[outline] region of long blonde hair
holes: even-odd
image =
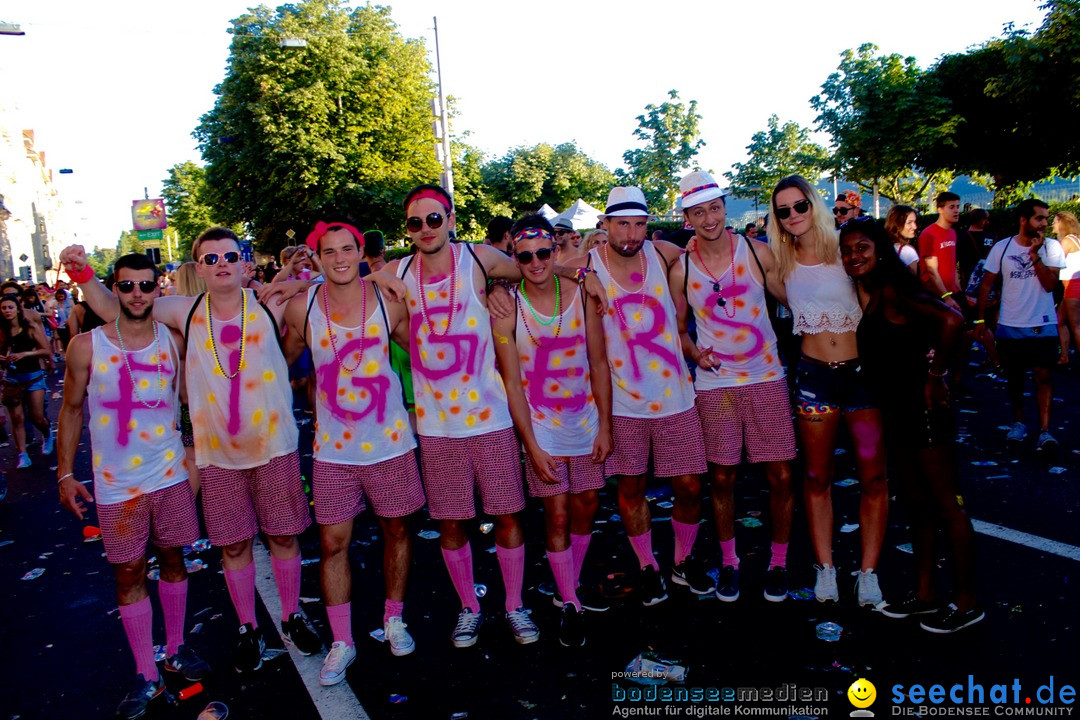
[[[812,229],[804,236],[804,244],[811,241],[814,252],[821,263],[830,265],[839,263],[839,244],[832,216],[819,194],[807,180],[797,175],[792,175],[781,180],[773,190],[770,202],[772,209],[767,228],[767,233],[770,246],[777,260],[779,275],[782,280],[786,280],[796,265],[795,238],[783,228],[783,224],[776,215],[776,197],[779,192],[791,188],[797,188],[811,204]]]
[[[1080,236],[1080,222],[1072,212],[1066,211],[1060,211],[1055,214],[1055,219],[1059,224],[1061,232],[1059,233],[1062,237],[1057,238],[1059,241],[1070,235]]]
[[[183,296],[189,296],[193,297],[206,292],[205,282],[197,275],[195,262],[189,261],[182,264],[176,271],[175,282],[176,294]]]
[[[606,240],[608,236],[607,230],[597,229],[588,233],[585,237],[580,246],[580,252],[581,256],[585,256],[594,248],[599,247],[601,236]]]

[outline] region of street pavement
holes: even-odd
[[[503,595],[492,535],[474,523],[472,540],[477,582],[487,587],[480,640],[472,649],[453,649],[449,639],[458,607],[436,541],[416,534],[437,527],[422,511],[413,518],[414,561],[404,615],[417,644],[416,653],[399,659],[368,633],[381,628],[383,589],[381,569],[382,542],[370,513],[358,519],[351,554],[354,570],[353,618],[358,657],[344,685],[327,692],[314,682],[323,658],[280,654],[252,676],[240,676],[228,665],[237,623],[225,589],[217,549],[190,554],[206,567],[191,576],[188,615],[189,641],[215,669],[202,692],[175,705],[156,702],[147,717],[194,719],[209,700],[225,702],[232,718],[305,718],[532,719],[613,717],[633,707],[664,717],[699,717],[755,711],[759,714],[824,716],[850,713],[846,690],[859,676],[876,684],[876,716],[893,714],[894,685],[973,684],[1020,684],[1019,707],[1053,676],[1055,687],[1078,684],[1076,609],[1080,600],[1080,526],[1075,516],[1080,498],[1079,375],[1061,370],[1055,375],[1054,431],[1063,447],[1055,460],[1035,457],[1033,437],[1023,448],[1007,448],[1002,427],[1010,422],[1004,385],[984,376],[969,379],[975,397],[956,403],[961,435],[958,452],[966,506],[977,523],[978,591],[988,619],[962,634],[933,636],[912,623],[854,607],[852,571],[858,569],[859,531],[841,532],[841,526],[858,523],[858,486],[834,486],[835,546],[841,601],[835,608],[795,597],[782,604],[765,603],[761,593],[769,542],[767,492],[754,468],[743,473],[736,493],[742,596],[735,604],[697,598],[669,584],[669,601],[645,609],[629,595],[638,574],[617,514],[614,488],[606,488],[584,575],[617,601],[610,613],[586,614],[588,645],[573,651],[557,643],[558,611],[540,588],[552,584],[543,546],[543,517],[536,501],[524,513],[527,558],[525,600],[541,630],[541,641],[524,647],[514,643],[502,615]],[[9,496],[0,505],[0,588],[5,599],[0,617],[0,718],[110,718],[132,679],[133,665],[117,612],[114,585],[100,542],[83,542],[82,524],[57,504],[54,459],[30,450],[36,464],[29,470],[8,470]],[[804,688],[825,697],[811,702],[619,702],[612,698],[644,689],[614,675],[649,648],[687,668],[685,688]],[[913,569],[902,503],[893,502],[879,575],[887,599],[900,599],[912,588]],[[814,578],[800,490],[789,560],[793,592],[812,587]],[[656,483],[650,487],[654,542],[662,568],[671,571],[670,489]],[[319,595],[318,563],[303,566],[303,606],[327,644],[331,636]],[[697,546],[711,567],[720,560],[715,531],[705,522]],[[277,604],[268,563],[260,550],[259,580],[267,605]],[[274,649],[283,645],[271,630],[277,623],[260,600],[258,618]],[[819,641],[814,628],[827,620],[844,628],[838,642]],[[76,463],[80,479],[90,478],[88,438],[85,432]],[[849,451],[837,454],[837,482],[854,476]],[[304,558],[318,558],[317,530],[302,536]],[[157,642],[165,638],[154,582],[150,582]],[[58,378],[50,379],[49,412],[54,421],[60,403]],[[175,693],[190,684],[170,675],[167,686]],[[4,467],[14,467],[11,447],[0,452]],[[311,423],[304,423],[302,439],[310,450]],[[34,580],[19,579],[37,567],[45,572]],[[310,454],[302,458],[305,475],[310,477]],[[948,584],[947,565],[941,562],[941,583]]]

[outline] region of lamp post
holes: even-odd
[[[448,127],[448,116],[445,99],[441,68],[437,22],[437,17],[433,17],[434,23],[436,50],[436,59],[439,94],[439,120],[441,128],[442,157],[443,171],[443,186],[449,194],[453,197],[453,180],[452,159],[450,151],[450,143]]]

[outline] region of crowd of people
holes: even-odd
[[[492,221],[484,245],[452,241],[456,223],[452,197],[438,185],[417,185],[403,200],[405,224],[416,252],[385,264],[380,247],[344,215],[324,218],[270,279],[242,261],[240,239],[226,227],[205,230],[165,295],[155,266],[141,254],[118,259],[108,288],[94,276],[81,246],[65,248],[60,259],[100,326],[70,339],[57,440],[59,500],[81,520],[94,501],[108,559],[115,569],[120,614],[136,665],[136,681],[119,708],[120,717],[138,718],[164,687],[153,653],[146,573],[147,543],[157,546],[168,670],[198,681],[211,671],[183,639],[187,584],[181,549],[198,537],[198,498],[210,541],[221,549],[225,582],[239,622],[233,664],[240,673],[259,669],[265,645],[255,613],[254,537],[264,535],[280,597],[282,635],[304,655],[324,651],[300,607],[300,535],[313,522],[301,479],[292,385],[300,366],[315,417],[312,493],[321,542],[320,574],[331,639],[319,677],[324,686],[341,682],[354,659],[349,548],[355,518],[370,504],[384,536],[384,633],[393,656],[417,649],[405,621],[405,589],[412,566],[409,518],[423,508],[438,522],[441,553],[460,607],[450,638],[456,648],[476,644],[484,612],[475,590],[469,528],[478,506],[492,518],[508,631],[521,644],[536,642],[541,632],[521,597],[526,568],[521,514],[531,496],[544,506],[544,546],[562,611],[557,640],[569,648],[586,644],[586,613],[609,610],[605,597],[580,579],[602,487],[613,478],[621,518],[639,571],[637,600],[648,607],[668,600],[668,582],[728,603],[740,600],[740,561],[734,531],[737,477],[743,463],[761,464],[769,490],[770,552],[762,592],[768,603],[788,600],[788,562],[798,469],[816,570],[815,598],[824,604],[842,599],[833,554],[833,461],[842,425],[851,438],[860,490],[861,555],[854,576],[854,601],[892,618],[915,618],[928,633],[956,633],[985,619],[975,592],[973,532],[959,489],[950,390],[971,341],[998,352],[1018,414],[1009,439],[1021,443],[1023,373],[1034,369],[1040,412],[1039,449],[1050,454],[1058,443],[1049,433],[1049,368],[1062,356],[1052,287],[1078,256],[1077,234],[1045,238],[1050,209],[1037,199],[1021,202],[1016,236],[995,242],[980,236],[971,270],[957,270],[956,196],[938,196],[939,218],[916,241],[916,211],[898,205],[883,224],[861,213],[858,194],[842,194],[831,212],[813,186],[798,175],[785,178],[772,191],[763,241],[757,223],[741,234],[728,227],[725,194],[708,172],[692,171],[678,189],[689,241],[684,247],[648,234],[647,201],[638,187],[612,188],[598,230],[585,234],[535,214]],[[888,601],[877,577],[889,506],[888,473],[898,484],[910,515],[916,585]],[[647,488],[653,477],[671,486],[674,553],[662,563],[654,554]],[[5,296],[0,333],[27,364],[51,354],[36,329]],[[722,559],[718,576],[709,575],[697,538],[707,486]],[[74,459],[85,415],[89,408],[94,492],[78,478]],[[950,593],[934,587],[936,528],[944,528],[953,580]],[[1076,317],[1078,280],[1065,294],[1063,318]],[[1064,212],[1053,220],[1061,231],[1076,230]]]

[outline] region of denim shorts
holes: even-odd
[[[797,364],[795,391],[795,408],[796,416],[823,414],[839,411],[850,412],[875,407],[868,381],[858,359],[831,363],[802,356]]]
[[[2,395],[2,404],[8,407],[21,405],[27,393],[46,390],[45,372],[39,370],[34,372],[21,374],[9,372],[4,379]]]

